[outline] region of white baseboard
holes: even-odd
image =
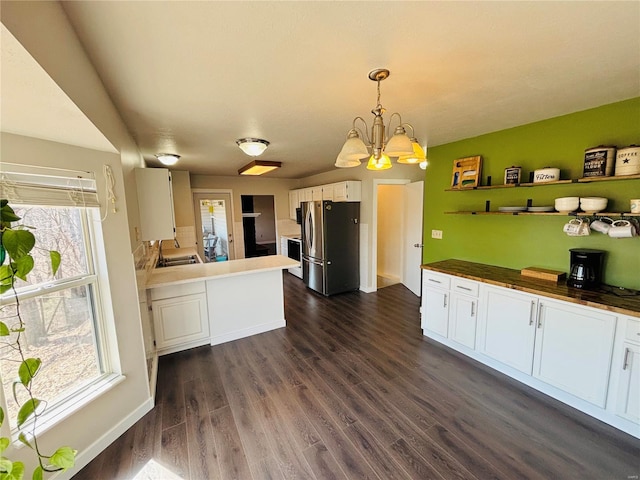
[[[223,334],[214,336],[211,337],[211,346],[216,345],[239,339],[273,330],[279,328],[286,327],[286,319],[261,324],[246,328]]]
[[[161,348],[157,349],[157,355],[160,356],[178,352],[186,350],[200,346],[207,345],[209,344],[209,337],[169,347]]]
[[[69,480],[96,457],[114,441],[124,433],[154,407],[154,402],[152,398],[149,398],[126,417],[88,447],[79,451],[75,461],[75,465],[72,469],[52,475],[49,480]]]
[[[373,293],[377,291],[377,287],[371,286],[365,286],[361,285],[359,290],[365,293]]]

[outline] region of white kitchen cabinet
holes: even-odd
[[[344,201],[361,201],[361,181],[345,181],[333,184],[333,201],[339,202]]]
[[[299,194],[300,190],[289,190],[289,219],[296,221],[296,209],[299,208],[300,204]]]
[[[471,349],[475,349],[477,326],[478,300],[478,283],[457,278],[452,280],[449,319],[448,337],[453,341]]]
[[[623,316],[620,320],[624,335],[621,340],[621,347],[617,351],[617,355],[621,355],[616,363],[617,367],[617,371],[612,375],[617,378],[617,389],[614,410],[617,415],[640,425],[640,319],[624,318]]]
[[[135,172],[140,221],[141,241],[169,240],[175,238],[175,224],[173,198],[171,183],[171,174],[168,169],[160,168],[136,168]]]
[[[300,202],[313,201],[313,193],[312,188],[305,188],[300,190],[299,191],[299,200]]]
[[[617,400],[615,408],[616,414],[620,416],[636,423],[640,423],[640,346],[627,342],[623,342],[623,355],[622,370],[619,374]]]
[[[540,299],[537,317],[533,376],[564,391],[603,408],[606,403],[616,323],[616,316],[590,308],[546,299]]]
[[[480,290],[479,351],[485,355],[529,375],[532,373],[538,299],[531,295],[498,287],[483,285]]]
[[[421,328],[426,331],[438,334],[443,337],[447,337],[448,332],[449,314],[449,294],[450,279],[447,275],[442,275],[427,271],[423,271]]]
[[[334,201],[334,185],[336,184],[325,184],[327,185],[322,185],[322,200],[325,200]]]
[[[357,201],[361,201],[361,181],[344,181],[335,183],[322,185],[289,191],[289,214],[291,219],[295,221],[296,217],[295,208],[299,207],[301,202],[328,200],[336,202]]]
[[[156,347],[159,354],[166,354],[209,343],[210,338],[206,291],[204,282],[196,282],[188,284],[156,288],[151,290],[153,320],[156,338]]]

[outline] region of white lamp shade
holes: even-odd
[[[340,155],[338,155],[338,156],[335,163],[335,167],[342,168],[347,168],[356,167],[361,165],[361,161],[359,159],[353,160],[349,160],[344,158]]]
[[[376,171],[388,169],[392,167],[391,161],[388,155],[382,154],[380,158],[377,161],[373,155],[371,156],[367,165],[367,169]]]
[[[337,158],[347,161],[358,161],[358,164],[360,164],[360,159],[365,158],[369,156],[369,152],[366,145],[359,136],[354,136],[347,139],[342,148]]]
[[[413,152],[411,155],[401,156],[397,159],[397,163],[408,164],[417,164],[421,162],[426,159],[426,155],[424,151],[420,145],[416,142],[412,141]]]
[[[402,133],[395,133],[391,138],[387,144],[384,149],[384,153],[389,156],[395,157],[399,157],[408,155],[412,155],[414,151],[411,140],[406,134]]]
[[[171,154],[164,153],[155,155],[159,162],[160,161],[163,165],[167,166],[171,166],[176,164],[180,158],[180,156],[175,154]]]
[[[266,149],[269,145],[268,141],[260,139],[248,138],[240,139],[236,141],[240,149],[246,154],[250,156],[258,156],[262,154]]]

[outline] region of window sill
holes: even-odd
[[[71,415],[83,408],[87,405],[125,380],[126,376],[120,374],[113,373],[104,375],[86,387],[71,398],[46,410],[44,414],[38,417],[38,424],[35,433],[39,436],[63,421]],[[25,445],[18,440],[18,436],[22,431],[31,442],[33,421],[29,421],[23,425],[21,430],[14,428],[11,433],[13,442],[12,446],[17,449],[21,448]]]

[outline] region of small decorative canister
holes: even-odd
[[[616,154],[616,148],[612,146],[601,146],[603,145],[585,150],[583,177],[593,177],[610,176],[613,174],[613,170]]]
[[[640,146],[632,145],[618,150],[616,158],[615,173],[616,176],[640,174]]]
[[[521,167],[517,166],[512,166],[505,169],[504,180],[504,185],[515,184],[519,184],[521,179]]]

